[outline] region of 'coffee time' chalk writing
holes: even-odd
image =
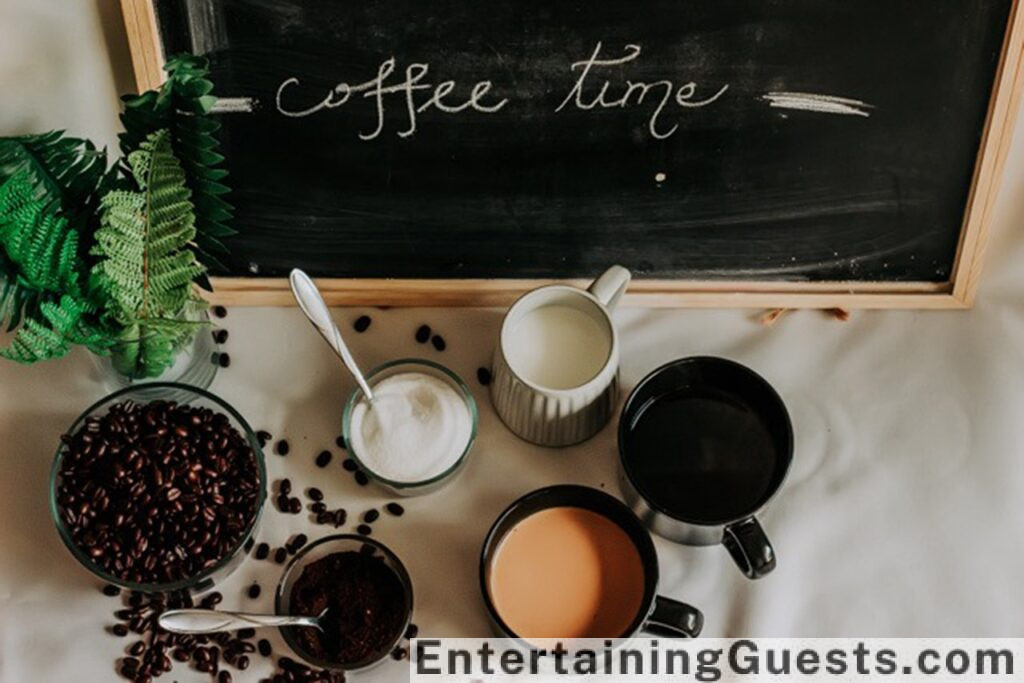
[[[385,113],[388,107],[401,106],[405,112],[406,124],[395,134],[404,139],[417,133],[419,115],[432,110],[452,115],[471,110],[483,114],[494,114],[509,105],[509,98],[501,98],[492,92],[494,85],[491,80],[481,80],[472,85],[467,94],[456,94],[457,83],[451,79],[434,84],[424,82],[431,67],[425,63],[411,63],[397,83],[389,82],[397,69],[396,58],[390,57],[380,64],[375,77],[357,85],[341,81],[317,101],[301,106],[295,106],[296,94],[290,91],[301,88],[300,80],[294,76],[282,82],[276,93],[276,108],[283,116],[299,118],[342,107],[356,94],[373,101],[376,111],[376,125],[373,130],[357,133],[360,139],[366,141],[377,139],[385,130]],[[672,80],[659,80],[650,82],[626,80],[621,86],[614,86],[607,78],[600,82],[602,69],[624,65],[639,58],[642,50],[639,45],[627,44],[622,57],[601,58],[602,43],[598,42],[589,59],[572,63],[569,69],[577,77],[571,89],[554,111],[560,112],[568,108],[585,110],[654,106],[648,122],[649,133],[656,139],[665,139],[677,132],[678,124],[669,125],[659,120],[670,102],[681,108],[698,108],[708,106],[723,96],[730,86],[724,85],[708,97],[698,97],[699,85],[692,81],[677,86]]]

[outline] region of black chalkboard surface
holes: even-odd
[[[1016,9],[1015,0],[636,0],[507,0],[497,3],[462,0],[153,0],[162,52],[194,51],[208,55],[224,112],[223,140],[239,231],[224,276],[280,277],[297,265],[316,276],[344,278],[570,278],[591,276],[616,261],[642,279],[698,281],[897,283],[951,284],[1007,37]]]

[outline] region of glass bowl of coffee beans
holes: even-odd
[[[50,509],[61,539],[78,561],[103,581],[141,592],[202,591],[220,581],[239,565],[244,555],[243,549],[256,532],[264,503],[267,477],[259,441],[243,417],[226,402],[205,390],[176,383],[152,383],[120,389],[88,408],[61,438],[50,475]]]
[[[276,590],[275,608],[276,614],[320,616],[320,629],[304,627],[281,627],[281,632],[289,647],[302,659],[320,669],[351,672],[367,670],[383,661],[390,655],[407,654],[399,647],[410,626],[413,607],[412,581],[398,557],[383,544],[362,535],[339,534],[322,538],[302,549],[287,566]]]

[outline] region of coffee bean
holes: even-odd
[[[310,507],[311,511],[317,514],[324,512],[328,509],[325,503],[320,501],[313,503]]]
[[[327,466],[330,462],[332,458],[332,453],[327,450],[322,450],[318,455],[315,460],[317,467],[323,468]]]
[[[273,436],[268,432],[264,430],[258,430],[256,434],[257,439],[261,447],[266,446],[266,444],[270,442]]]
[[[374,523],[379,517],[379,512],[375,509],[370,509],[365,512],[363,516],[363,520],[368,524]]]
[[[221,670],[218,675],[217,678],[218,683],[232,683],[232,677],[229,671],[225,670]],[[239,667],[240,669],[243,667]]]
[[[129,654],[138,657],[146,650],[146,646],[144,641],[139,640],[132,644],[128,649]]]
[[[372,528],[367,524],[361,524],[357,526],[357,532],[361,535],[368,536],[372,534]]]
[[[223,595],[219,592],[213,592],[202,599],[200,603],[201,607],[207,609],[211,609],[221,603],[223,599]]]
[[[286,546],[290,554],[294,554],[307,543],[308,539],[306,535],[300,533],[294,537]]]
[[[492,375],[489,369],[484,367],[480,367],[477,371],[477,378],[480,384],[486,386],[490,384],[492,380]]]
[[[286,496],[291,494],[292,489],[292,485],[290,479],[286,478],[282,479],[279,485],[279,493]]]
[[[261,588],[258,583],[254,583],[250,585],[247,591],[247,594],[250,599],[255,599],[259,597],[261,593]]]
[[[265,560],[269,555],[269,544],[260,542],[256,548],[255,558],[259,560]]]
[[[281,547],[275,550],[274,561],[278,564],[284,564],[287,558],[287,548]]]
[[[444,339],[439,335],[434,335],[431,339],[431,343],[437,351],[444,351],[446,348],[446,343]]]
[[[302,509],[302,503],[300,499],[296,497],[292,497],[289,502],[289,512],[293,514],[299,514]]]
[[[235,634],[239,640],[243,641],[255,637],[256,633],[254,628],[247,627],[238,630]],[[250,652],[254,650],[254,647],[250,644],[243,642],[235,641],[236,646],[245,652]]]
[[[278,441],[275,445],[275,452],[281,456],[285,456],[289,453],[290,449],[289,442],[283,439]]]
[[[222,344],[226,342],[229,337],[228,330],[224,329],[218,329],[213,332],[213,337],[214,341],[218,344]]]
[[[330,512],[325,510],[317,513],[316,520],[317,524],[332,524],[334,521],[334,515]]]
[[[290,500],[288,496],[283,494],[279,494],[276,498],[275,501],[279,511],[286,514],[290,512]]]
[[[111,632],[118,637],[126,637],[129,631],[128,627],[124,624],[116,624],[111,628]]]
[[[354,322],[353,326],[356,332],[361,333],[365,332],[370,326],[372,321],[370,317],[366,315],[362,315]]]
[[[346,523],[347,519],[347,511],[344,509],[338,509],[334,511],[334,524],[335,528],[342,526]]]
[[[405,639],[411,640],[417,637],[418,633],[418,626],[414,623],[410,623],[407,628],[404,635]]]
[[[260,639],[258,642],[258,650],[261,655],[265,657],[269,657],[272,652],[272,647],[270,642],[266,639]]]
[[[423,344],[427,342],[430,338],[431,334],[431,329],[429,325],[423,324],[416,330],[415,337],[416,342]]]
[[[357,470],[355,473],[355,481],[361,486],[365,486],[369,483],[369,479],[365,472],[361,470]]]
[[[400,504],[396,502],[390,502],[385,505],[385,509],[391,514],[395,516],[401,516],[405,513],[404,507]]]
[[[248,656],[242,655],[236,661],[235,665],[241,672],[248,668],[250,662]]]
[[[227,313],[227,309],[222,305],[214,305],[211,310],[214,316],[218,318],[222,318],[226,317]]]
[[[324,497],[322,492],[319,488],[311,487],[307,491],[307,496],[312,500],[316,502],[322,501]]]
[[[359,468],[358,464],[351,458],[347,458],[342,462],[343,467],[346,471],[353,472],[357,471]]]
[[[231,360],[229,354],[225,352],[221,352],[217,354],[218,363],[222,368],[226,368],[230,366]]]
[[[145,404],[128,401],[112,405],[106,413],[89,418],[75,434],[66,437],[59,469],[56,496],[59,513],[74,543],[102,570],[127,582],[159,584],[188,579],[211,567],[240,545],[255,514],[258,497],[258,476],[253,449],[226,416],[206,408],[158,400]]]
[[[336,445],[343,450],[347,450],[347,446],[345,442],[344,436],[338,436],[335,441]]]
[[[400,647],[397,647],[391,652],[393,659],[400,661],[405,659],[408,655],[408,651],[404,648]]]
[[[121,590],[118,586],[111,584],[107,584],[102,587],[103,594],[110,597],[114,597],[120,595]]]

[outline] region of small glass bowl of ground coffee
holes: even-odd
[[[267,473],[258,439],[242,416],[227,403],[203,389],[172,383],[150,383],[118,390],[87,409],[69,428],[57,450],[50,476],[50,509],[62,541],[80,563],[105,582],[146,593],[200,592],[221,581],[241,563],[245,543],[256,533],[265,497]]]
[[[411,620],[413,603],[412,584],[406,569],[394,553],[380,543],[363,536],[344,534],[325,537],[307,546],[291,560],[277,588],[275,604],[276,613],[283,615],[324,615],[321,621],[322,629],[295,627],[281,627],[283,638],[298,656],[317,667],[351,672],[368,669],[384,660],[400,642]]]

